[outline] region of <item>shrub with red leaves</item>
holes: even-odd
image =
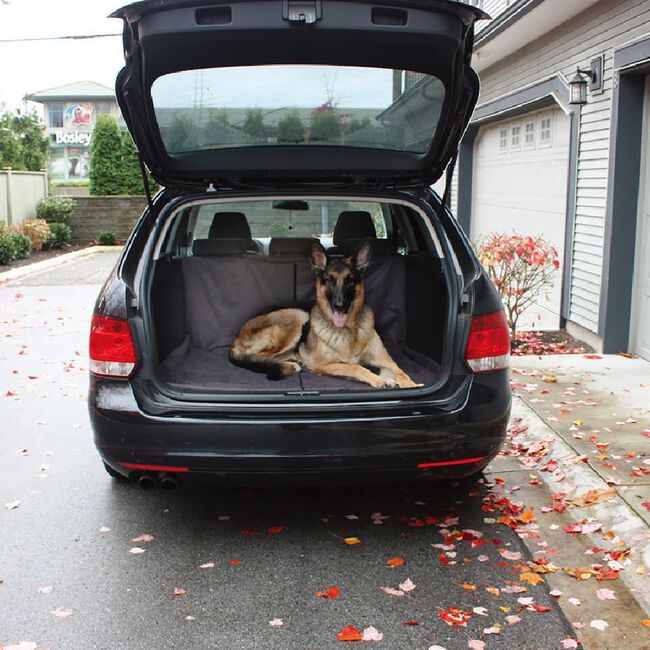
[[[553,274],[559,269],[559,259],[557,250],[541,237],[499,234],[488,235],[478,244],[478,257],[502,297],[513,343],[514,342],[518,319],[523,312],[553,286]]]

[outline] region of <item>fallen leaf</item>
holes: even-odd
[[[499,626],[493,626],[488,628],[484,628],[483,633],[485,635],[487,635],[500,634],[501,630]]]
[[[326,591],[322,591],[316,592],[317,596],[327,599],[331,599],[336,598],[340,595],[340,591],[338,587],[334,586],[330,587],[325,586]]]
[[[448,609],[438,613],[438,616],[444,620],[450,627],[457,626],[461,626],[466,627],[469,619],[473,614],[455,607],[449,607]]]
[[[580,606],[581,604],[581,603],[580,599],[573,597],[572,597],[568,599],[569,602],[575,606]]]
[[[488,610],[484,607],[474,607],[472,612],[478,615],[485,616],[489,615],[488,614]]]
[[[363,640],[363,636],[358,629],[351,625],[343,628],[340,633],[337,634],[336,637],[339,641],[359,641]]]
[[[567,649],[569,650],[578,648],[578,643],[576,640],[569,638],[561,640],[561,644],[562,648],[566,650]]]
[[[129,548],[129,553],[134,554],[140,554],[145,553],[145,549],[143,549],[139,547],[134,547],[130,549]]]
[[[393,557],[395,558],[391,558],[387,561],[387,565],[391,567],[398,567],[404,565],[405,561],[403,558],[397,557]]]
[[[38,592],[40,593],[47,594],[51,593],[53,589],[53,585],[49,585],[47,586],[42,586],[38,588]]]
[[[186,594],[186,590],[182,588],[176,587],[175,587],[172,592],[174,596],[182,596]]]
[[[606,489],[596,489],[590,490],[572,501],[572,505],[575,507],[587,507],[591,505],[607,502],[617,496],[617,492],[615,488],[610,488]]]
[[[15,501],[9,502],[4,504],[4,508],[10,510],[16,509],[17,508],[21,505],[21,501],[17,500]]]
[[[485,644],[483,641],[479,640],[469,640],[468,643],[468,647],[472,650],[485,650]]]
[[[283,620],[278,618],[272,619],[274,620],[269,621],[269,625],[272,627],[282,627],[283,625]]]
[[[396,596],[400,597],[406,595],[403,591],[395,589],[390,587],[380,586],[380,589],[389,595]]]
[[[273,534],[275,534],[283,532],[284,528],[284,526],[274,526],[276,527],[271,527],[267,528],[267,532]]]
[[[355,537],[346,537],[348,538],[344,538],[344,542],[349,545],[352,545],[361,544],[361,540],[359,538]]]
[[[429,647],[428,650],[446,650],[448,649],[441,647],[443,646],[435,645]]]
[[[590,622],[590,626],[601,631],[604,631],[609,625],[606,621],[598,619],[597,620],[593,620]]]
[[[238,559],[233,559],[229,560],[229,562],[231,565],[237,565],[241,564],[242,561]]]
[[[69,609],[61,607],[57,607],[57,609],[50,612],[53,616],[60,618],[66,618],[71,616],[73,612],[71,609]]]
[[[208,562],[203,564],[198,568],[207,569],[214,568],[215,564],[212,562]]]
[[[411,578],[407,578],[405,581],[400,584],[399,585],[400,590],[401,590],[406,593],[408,593],[413,590],[414,590],[416,586],[410,579]]]
[[[364,629],[362,639],[364,641],[380,641],[384,638],[384,634],[379,632],[377,629],[372,626]]]
[[[131,542],[136,543],[144,542],[146,543],[151,542],[154,538],[152,535],[148,534],[144,534],[132,539]]]
[[[540,575],[535,573],[529,572],[525,572],[519,575],[519,580],[522,582],[526,582],[534,586],[541,582],[545,582],[544,578]]]
[[[541,380],[545,382],[546,383],[556,383],[558,378],[554,375],[550,374],[546,374],[541,376]]]
[[[650,619],[642,619],[641,622],[642,625],[646,627],[650,627]]]

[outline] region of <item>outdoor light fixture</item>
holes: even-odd
[[[592,93],[597,92],[602,90],[602,80],[603,60],[602,56],[592,60],[590,68],[586,70],[578,68],[575,75],[569,83],[570,95],[570,105],[585,105],[587,102],[587,88],[589,87]]]

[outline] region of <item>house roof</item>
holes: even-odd
[[[97,99],[110,100],[115,100],[115,93],[114,89],[92,81],[86,80],[75,82],[57,87],[39,91],[30,95],[30,100],[38,102],[45,102],[59,100]]]

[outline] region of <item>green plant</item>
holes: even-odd
[[[293,144],[302,143],[304,140],[305,128],[297,112],[293,111],[281,119],[278,123],[278,128],[277,139],[278,143],[286,143]]]
[[[125,132],[122,137],[122,194],[133,195],[143,195],[145,192],[141,169],[135,145],[129,133]],[[153,194],[158,189],[158,185],[147,170],[148,186]]]
[[[116,120],[112,115],[100,114],[97,119],[90,146],[90,195],[117,195],[123,193],[122,144],[122,137]]]
[[[19,232],[24,235],[25,235],[31,240],[32,246],[32,250],[37,251],[41,250],[43,247],[49,244],[50,234],[50,228],[46,221],[38,219],[22,222]]]
[[[260,142],[266,142],[266,128],[264,124],[263,111],[258,108],[248,109],[243,126],[243,131],[255,141]]]
[[[42,219],[49,223],[65,223],[74,211],[75,201],[71,197],[55,196],[50,196],[41,200],[38,204],[36,210],[36,215],[38,219]]]
[[[559,259],[557,250],[541,237],[515,235],[493,234],[488,236],[479,244],[478,257],[500,294],[504,305],[512,342],[514,343],[518,319],[523,311],[534,304],[553,284],[553,275],[559,268]]]
[[[50,226],[51,234],[50,232],[49,245],[53,248],[60,248],[67,243],[68,243],[71,237],[71,229],[67,224],[61,223],[51,223]]]
[[[0,168],[10,167],[15,170],[40,171],[45,167],[49,148],[49,139],[46,133],[44,125],[35,111],[24,113],[19,109],[14,112],[5,112],[0,115]]]
[[[331,141],[339,137],[341,133],[341,123],[339,117],[335,111],[335,107],[329,102],[327,102],[312,112],[310,132],[310,140],[314,142],[326,141]]]
[[[116,241],[116,237],[114,232],[109,231],[104,231],[98,234],[97,239],[101,245],[107,246],[111,246],[115,245]]]
[[[14,245],[15,255],[16,260],[28,257],[31,253],[32,249],[32,243],[29,237],[23,234],[17,233],[9,233]]]
[[[0,265],[4,265],[16,258],[16,253],[14,241],[11,234],[6,228],[4,222],[0,222]]]
[[[287,237],[289,232],[289,228],[288,224],[282,223],[272,223],[269,227],[269,237]]]
[[[164,143],[168,152],[173,153],[198,149],[198,134],[196,126],[190,117],[176,113],[170,126],[167,130],[164,136]]]

